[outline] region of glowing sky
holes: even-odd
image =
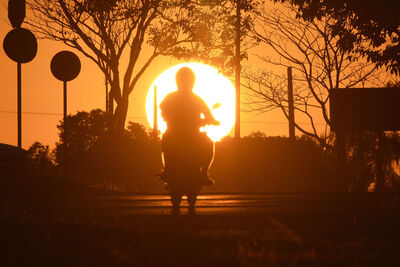
[[[213,67],[199,63],[183,63],[173,66],[165,71],[154,80],[147,95],[146,108],[148,120],[151,126],[153,126],[154,112],[154,88],[157,87],[157,101],[159,105],[166,96],[170,93],[177,90],[175,79],[176,72],[183,67],[189,67],[194,71],[196,78],[193,92],[201,97],[209,107],[215,119],[219,121],[220,125],[216,126],[210,125],[204,128],[210,138],[214,141],[218,141],[229,133],[234,126],[235,120],[235,104],[236,94],[235,89],[230,80],[221,74]],[[161,132],[165,131],[167,126],[161,116],[161,112],[158,106],[158,108],[158,127]]]
[[[23,113],[22,140],[23,147],[27,148],[35,141],[39,141],[52,147],[58,139],[56,126],[61,119],[63,110],[62,101],[62,83],[54,78],[50,71],[50,62],[52,57],[61,50],[72,50],[60,43],[46,40],[38,40],[38,53],[35,59],[31,62],[22,66],[22,109]],[[105,109],[105,94],[104,77],[95,64],[78,53],[82,64],[82,70],[78,78],[68,83],[68,113],[73,114],[79,111],[89,111],[95,108]],[[17,144],[17,118],[16,63],[10,60],[1,47],[0,56],[0,123],[1,127],[0,136],[0,143]],[[155,78],[161,73],[170,67],[180,62],[171,58],[163,57],[155,60],[142,77],[130,97],[130,104],[127,121],[134,121],[149,127],[146,117],[145,105],[147,92]],[[256,130],[264,131],[269,135],[287,135],[287,123],[281,112],[279,110],[260,116],[253,113],[241,112],[241,135],[247,135]],[[5,36],[11,28],[7,16],[7,0],[0,0],[0,39],[2,43]]]

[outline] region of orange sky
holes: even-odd
[[[39,141],[52,147],[58,139],[56,126],[62,118],[63,106],[62,83],[53,77],[50,71],[50,62],[52,57],[61,50],[72,50],[61,43],[47,40],[38,40],[38,54],[32,62],[22,65],[22,111],[26,113],[22,117],[22,143],[24,148],[28,148],[34,141]],[[95,108],[105,109],[105,95],[104,78],[94,63],[79,54],[82,65],[82,71],[76,79],[68,83],[68,114],[83,110],[88,111]],[[17,116],[16,63],[10,60],[1,48],[0,57],[0,123],[1,127],[0,136],[0,143],[17,145]],[[148,127],[145,111],[145,102],[147,91],[154,79],[165,70],[179,62],[174,59],[165,57],[155,60],[143,76],[130,97],[130,105],[128,113],[128,120],[141,123]],[[288,131],[286,121],[279,111],[274,111],[263,115],[241,112],[242,122],[241,127],[242,135],[247,135],[252,132],[258,130],[264,131],[267,135],[287,135]],[[0,0],[0,39],[2,43],[5,36],[11,28],[7,16],[7,0]],[[31,114],[33,113],[46,113],[44,114]]]

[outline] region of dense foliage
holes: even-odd
[[[223,192],[283,192],[306,191],[365,191],[369,190],[388,191],[399,191],[400,183],[398,164],[400,157],[400,139],[398,133],[355,133],[346,135],[346,147],[347,159],[345,177],[338,176],[336,151],[325,148],[309,137],[302,136],[293,141],[286,137],[267,137],[263,132],[255,132],[239,140],[227,137],[215,144],[215,156],[209,172],[216,182],[214,186],[205,188],[204,191]],[[160,180],[155,176],[161,172],[162,165],[160,140],[154,132],[146,129],[142,124],[130,122],[119,142],[115,143],[107,133],[105,112],[98,109],[90,112],[81,112],[67,117],[67,132],[64,133],[63,123],[57,126],[60,130],[60,139],[53,151],[38,142],[34,143],[28,151],[32,159],[34,176],[49,177],[58,180],[69,180],[76,184],[108,190],[131,192],[166,192]]]
[[[63,122],[58,126],[60,133],[60,139],[52,155],[45,146],[35,143],[30,150],[38,167],[43,166],[45,172],[48,168],[47,163],[54,161],[55,165],[64,176],[86,185],[109,189],[136,192],[164,191],[163,184],[155,177],[161,170],[161,151],[160,140],[156,138],[153,132],[147,130],[140,124],[130,122],[121,139],[116,145],[107,133],[105,113],[99,109],[88,112],[79,112],[72,116],[68,116],[66,121],[67,129],[65,133]],[[259,192],[313,190],[330,190],[336,186],[330,171],[331,169],[321,148],[309,139],[303,138],[291,143],[288,138],[280,137],[267,137],[261,133],[255,133],[238,141],[228,137],[216,144],[216,155],[210,172],[216,181],[216,185],[207,189],[213,191]],[[54,155],[54,159],[45,160],[46,156]]]
[[[72,116],[67,116],[65,132],[63,121],[58,127],[60,131],[60,141],[57,143],[55,151],[55,161],[60,167],[65,175],[74,179],[92,186],[111,189],[136,191],[145,187],[147,191],[158,187],[154,176],[159,173],[161,168],[161,151],[159,139],[155,138],[153,133],[147,132],[143,126],[137,123],[129,122],[127,128],[121,137],[116,143],[107,130],[106,115],[104,111],[97,109],[90,112],[79,112]]]
[[[258,192],[276,192],[326,190],[332,190],[337,189],[337,185],[326,157],[320,147],[309,138],[304,137],[297,140],[293,141],[285,137],[267,137],[262,133],[256,132],[238,141],[232,138],[228,138],[217,144],[215,163],[213,167],[217,182],[215,187],[220,188],[226,188],[233,191]]]

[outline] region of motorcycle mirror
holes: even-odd
[[[220,107],[221,107],[221,103],[219,102],[215,104],[212,106],[212,109],[216,109]]]

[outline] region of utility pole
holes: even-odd
[[[291,140],[295,140],[295,124],[294,109],[293,90],[293,84],[292,71],[292,67],[288,67],[287,69],[288,81],[288,110],[289,130],[289,137]]]
[[[154,89],[154,107],[153,128],[154,136],[157,137],[158,133],[158,113],[157,96],[157,86],[155,86]]]
[[[67,81],[63,81],[63,114],[64,130],[64,134],[66,134],[67,130],[66,124],[67,110]]]
[[[106,118],[108,118],[109,101],[109,95],[108,82],[106,76],[105,78],[105,108]]]
[[[235,77],[236,99],[236,105],[235,134],[235,138],[239,139],[240,137],[240,74],[241,70],[240,57],[240,31],[241,17],[240,10],[241,0],[237,0],[236,13],[236,37],[235,44],[236,48],[235,61]]]
[[[112,131],[113,126],[114,114],[114,98],[112,92],[113,92],[111,87],[108,93],[108,118],[107,118],[110,129]]]

